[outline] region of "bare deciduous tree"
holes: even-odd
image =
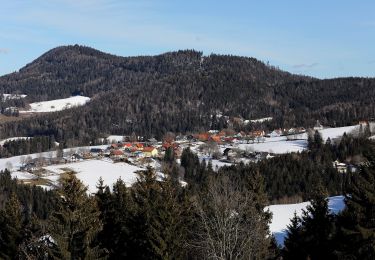
[[[240,187],[234,183],[227,177],[222,177],[210,182],[208,193],[203,197],[198,196],[195,203],[199,217],[199,225],[194,235],[197,239],[189,246],[200,251],[203,258],[214,259],[263,259],[267,251],[269,234],[267,224],[256,209],[254,202],[254,194],[250,191]]]

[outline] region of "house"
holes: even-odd
[[[136,150],[133,152],[132,153],[132,157],[139,158],[140,158],[144,157],[144,153],[142,151]]]
[[[200,141],[208,141],[208,140],[210,136],[208,133],[200,133],[202,134],[198,134],[196,138],[197,139]]]
[[[75,162],[75,161],[79,161],[83,160],[83,158],[80,154],[76,153],[72,154],[70,157],[70,161]]]
[[[155,147],[149,146],[151,147],[144,147],[143,151],[144,155],[144,157],[156,157],[158,155],[158,151]]]
[[[30,162],[26,164],[25,165],[20,167],[20,170],[23,171],[33,172],[33,171],[37,170],[38,167],[36,166],[35,162]]]
[[[110,145],[110,148],[113,149],[117,149],[118,148],[118,144],[116,143],[114,143]]]
[[[102,155],[104,151],[102,150],[104,149],[96,148],[91,148],[90,151],[91,155],[97,157],[95,156],[99,156]]]
[[[132,147],[132,144],[128,142],[124,143],[122,145],[123,148],[128,148]]]
[[[281,136],[283,132],[282,133],[282,129],[278,128],[280,129],[276,129],[271,132],[269,136],[272,137],[280,137]]]
[[[362,120],[361,122],[360,120],[358,124],[363,127],[365,127],[369,125],[369,122],[365,120]]]
[[[246,133],[242,131],[234,135],[234,137],[242,139],[242,138],[246,137]]]
[[[221,137],[218,135],[214,135],[210,137],[209,140],[211,140],[217,143],[221,143]]]
[[[141,143],[137,143],[133,146],[136,147],[138,151],[142,151],[144,149],[144,145]]]
[[[263,137],[265,134],[266,133],[262,130],[255,130],[257,131],[252,131],[250,134],[250,136],[255,137]]]
[[[347,165],[345,163],[341,163],[337,160],[333,162],[333,167],[340,173],[346,173],[347,171]]]
[[[230,148],[226,148],[224,151],[223,155],[227,157],[227,160],[231,161],[232,160],[236,158],[237,156],[238,158],[238,154],[237,151],[234,150]]]
[[[219,136],[224,137],[226,136],[226,131],[222,130],[218,133]]]
[[[291,129],[288,129],[287,133],[289,134],[287,135],[292,135],[297,133],[297,130],[294,128],[290,128]]]
[[[125,157],[125,155],[123,151],[119,150],[113,150],[110,152],[110,156],[113,158],[117,159],[121,159]]]
[[[162,145],[162,150],[165,151],[169,148],[173,148],[174,150],[178,148],[179,146],[179,144],[177,143],[164,142]]]

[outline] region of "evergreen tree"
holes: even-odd
[[[323,190],[322,186],[318,184],[318,186],[312,197],[310,201],[311,205],[307,205],[307,210],[303,212],[302,220],[303,232],[303,243],[308,254],[308,258],[315,259],[333,258],[333,239],[335,230],[334,229],[334,220],[333,215],[329,212],[328,205],[327,193]]]
[[[298,217],[296,212],[295,212],[293,217],[291,220],[291,224],[288,225],[287,230],[286,237],[284,243],[284,247],[282,251],[283,258],[287,260],[289,259],[292,260],[306,259],[307,254],[303,244],[302,235],[302,225],[300,217]]]
[[[15,259],[18,254],[18,247],[22,240],[22,231],[23,225],[21,209],[21,205],[15,193],[12,193],[9,199],[6,203],[4,208],[0,212],[0,259]]]
[[[100,254],[98,247],[94,242],[99,231],[101,230],[102,224],[99,219],[99,212],[95,200],[87,195],[87,187],[83,186],[82,182],[77,179],[72,171],[66,175],[68,176],[60,180],[60,186],[57,191],[60,195],[60,199],[57,205],[57,209],[52,214],[49,219],[49,233],[54,243],[54,248],[51,253],[56,257],[66,259],[89,259],[98,258]]]
[[[347,192],[345,200],[346,204],[346,208],[343,212],[339,222],[340,232],[339,240],[341,245],[338,254],[343,257],[355,259],[375,259],[375,154],[373,148],[366,156],[369,162],[367,166],[363,166],[358,174],[356,174],[353,178],[352,184]]]
[[[100,218],[103,223],[103,228],[97,237],[100,243],[100,247],[104,249],[108,252],[108,259],[116,259],[133,258],[133,251],[137,252],[138,248],[134,248],[133,243],[135,234],[130,233],[131,226],[130,217],[133,209],[130,198],[129,191],[124,182],[120,178],[113,186],[113,192],[111,193],[108,186],[104,186],[102,182],[99,181],[97,197],[98,205],[101,213]]]
[[[185,253],[184,246],[186,241],[187,231],[184,221],[188,214],[189,205],[183,195],[178,193],[179,187],[175,187],[176,183],[172,179],[168,177],[163,181],[157,181],[154,170],[150,169],[139,173],[140,177],[136,184],[135,183],[131,191],[135,209],[130,228],[134,232],[136,236],[135,240],[138,254],[137,258],[174,259],[182,259]]]

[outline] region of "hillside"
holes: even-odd
[[[129,134],[133,132],[148,136],[162,136],[166,131],[181,132],[197,131],[210,128],[226,127],[226,119],[214,116],[220,114],[231,117],[239,117],[250,119],[272,116],[274,120],[268,123],[268,127],[291,126],[299,125],[310,126],[318,119],[325,125],[340,126],[351,124],[358,120],[370,118],[375,115],[375,80],[364,78],[346,78],[322,80],[291,74],[265,64],[253,58],[224,55],[214,55],[205,56],[200,52],[190,50],[167,53],[155,56],[121,57],[104,53],[91,48],[76,45],[60,47],[51,50],[15,73],[0,77],[0,94],[19,93],[28,95],[25,99],[11,101],[18,106],[25,106],[29,103],[69,97],[73,95],[83,95],[93,99],[84,107],[43,115],[34,116],[17,122],[4,123],[0,125],[2,138],[13,136],[53,135],[58,141],[65,140],[75,144],[86,143],[103,134]]]

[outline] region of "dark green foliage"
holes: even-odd
[[[338,236],[340,243],[339,256],[349,259],[375,259],[375,163],[375,156],[374,149],[365,155],[368,160],[368,166],[362,167],[361,170],[353,180],[352,184],[347,191],[346,202],[347,206],[339,220],[340,231]]]
[[[53,192],[47,191],[39,187],[21,184],[17,184],[17,180],[12,179],[9,171],[5,170],[6,171],[0,171],[0,210],[9,198],[12,193],[16,194],[18,199],[22,206],[24,217],[26,220],[30,219],[32,215],[36,215],[39,219],[46,219],[50,213],[55,204],[55,197]]]
[[[65,259],[98,259],[100,255],[100,251],[95,243],[96,237],[98,233],[102,228],[102,224],[99,218],[99,211],[94,198],[87,195],[87,188],[83,186],[82,182],[77,179],[73,173],[69,173],[66,178],[61,180],[59,189],[57,191],[60,197],[56,209],[49,218],[48,222],[48,233],[53,238],[54,242],[51,252],[54,257]]]
[[[99,235],[99,239],[102,247],[109,251],[109,259],[119,259],[123,258],[136,259],[182,259],[187,253],[185,247],[187,241],[188,229],[191,220],[190,209],[191,207],[187,199],[186,194],[173,180],[169,178],[162,182],[157,180],[154,170],[149,169],[139,173],[139,179],[132,188],[126,188],[125,184],[120,180],[115,184],[112,193],[107,189],[100,188],[97,196],[102,213],[101,217],[103,221],[103,230]]]
[[[285,259],[333,259],[334,255],[334,235],[335,235],[333,215],[329,214],[328,205],[327,194],[318,188],[310,201],[311,203],[303,213],[302,219],[295,215],[291,223],[288,227],[287,237],[285,241],[285,246],[283,250],[283,255]]]
[[[23,225],[22,210],[21,205],[18,199],[14,193],[12,193],[9,199],[5,204],[4,208],[0,212],[0,259],[15,259],[18,253],[18,246],[21,242],[23,233],[22,230]]]
[[[302,243],[303,236],[302,231],[302,227],[301,218],[299,218],[295,211],[294,216],[291,220],[291,224],[288,225],[287,233],[286,234],[286,238],[284,242],[284,246],[282,252],[284,258],[287,259],[293,259],[295,260],[307,258],[306,257],[305,249]]]

